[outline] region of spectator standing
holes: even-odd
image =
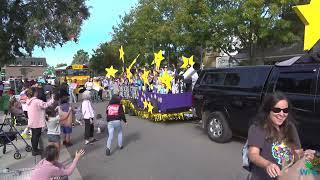
[[[73,112],[71,104],[69,102],[69,97],[62,97],[60,101],[60,106],[58,106],[59,114],[60,118],[60,122],[63,134],[64,134],[64,138],[63,143],[65,146],[72,146],[71,140],[72,128]]]
[[[0,96],[2,96],[4,89],[4,84],[1,80],[0,82]]]
[[[32,146],[32,155],[36,156],[41,154],[41,152],[38,148],[39,141],[41,136],[42,128],[45,127],[45,109],[55,102],[54,101],[53,97],[51,98],[49,102],[45,102],[37,98],[38,94],[37,89],[36,87],[32,87],[32,88],[28,90],[27,95],[29,99],[27,100],[28,110],[28,127],[31,128],[32,134],[31,142]]]
[[[70,83],[69,88],[70,99],[70,103],[72,102],[76,103],[77,101],[77,99],[75,95],[75,92],[77,88],[78,84],[77,85],[77,80],[75,79],[74,78],[73,82]]]
[[[254,124],[250,126],[248,134],[248,156],[252,167],[251,174],[252,172],[251,180],[267,180],[276,179],[276,177],[280,175],[282,165],[295,161],[294,157],[298,157],[302,155],[303,151],[301,148],[299,137],[295,126],[293,123],[293,116],[291,111],[292,107],[287,98],[281,93],[277,92],[272,95],[266,97],[260,108]],[[304,154],[309,161],[314,158],[314,151],[308,149]],[[298,154],[298,156],[294,156],[294,154]]]
[[[108,134],[106,151],[106,155],[109,156],[110,154],[111,149],[111,145],[113,137],[114,130],[118,131],[118,145],[121,150],[123,148],[122,139],[122,130],[121,121],[124,121],[127,126],[127,123],[122,105],[121,104],[121,99],[118,94],[120,93],[117,91],[115,91],[115,94],[110,101],[109,104],[106,109],[106,113],[108,125],[107,126],[108,130]]]
[[[86,145],[94,141],[95,139],[93,138],[94,132],[94,126],[93,122],[95,115],[94,109],[93,109],[91,101],[91,95],[90,91],[86,91],[82,93],[83,99],[83,101],[81,107],[81,109],[83,117],[85,124],[85,136],[84,134],[85,139],[85,143]]]
[[[46,109],[47,119],[47,126],[48,130],[47,132],[48,144],[51,145],[55,145],[57,148],[59,152],[60,150],[60,142],[61,138],[60,137],[61,133],[60,122],[59,114],[56,112],[55,108],[51,106],[52,107],[50,107]]]

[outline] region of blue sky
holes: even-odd
[[[40,48],[36,48],[33,52],[33,57],[45,57],[49,65],[55,65],[59,63],[65,63],[70,64],[72,60],[73,56],[78,50],[83,49],[91,54],[92,54],[92,49],[96,49],[100,43],[102,43],[111,40],[112,26],[120,22],[119,15],[124,15],[125,12],[129,12],[130,8],[135,6],[138,0],[89,0],[85,3],[91,8],[89,10],[91,14],[88,20],[86,20],[82,26],[79,41],[78,43],[72,42],[67,43],[61,47],[58,45],[55,49],[51,48],[47,48],[43,50]]]

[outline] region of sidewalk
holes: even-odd
[[[37,163],[41,160],[41,159],[40,155],[35,157],[31,155],[31,152],[26,152],[25,150],[26,144],[22,141],[20,137],[18,135],[18,141],[14,140],[13,142],[17,147],[19,150],[21,154],[21,159],[16,160],[13,156],[15,152],[15,150],[13,146],[8,144],[6,154],[2,154],[2,146],[0,149],[0,180],[26,180],[30,176],[31,170],[35,165]],[[65,147],[63,146],[60,153],[60,162],[67,166],[71,163],[73,159]],[[69,175],[69,180],[82,180],[82,178],[77,168],[76,168],[72,175],[70,177]],[[5,168],[9,168],[9,172],[13,171],[18,172],[15,170],[21,170],[21,174],[9,173],[6,172]],[[43,143],[45,144],[47,143],[47,139],[44,135],[43,138]],[[31,145],[30,139],[26,139],[27,143]],[[23,128],[22,127],[18,127],[18,130]]]

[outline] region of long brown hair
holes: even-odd
[[[280,142],[283,141],[290,146],[294,148],[299,148],[296,146],[299,146],[295,138],[295,127],[294,122],[295,122],[292,111],[292,106],[290,102],[283,93],[279,92],[276,92],[272,94],[267,96],[266,96],[262,104],[259,109],[258,113],[255,119],[255,124],[259,126],[267,132],[266,137],[267,141],[272,142],[276,142],[276,141]],[[280,131],[279,131],[274,127],[270,118],[270,114],[271,108],[273,108],[280,100],[284,100],[288,102],[288,108],[289,110],[288,115],[286,119],[280,127]]]

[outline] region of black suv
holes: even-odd
[[[313,147],[320,144],[320,79],[319,75],[320,69],[320,63],[315,62],[305,57],[296,57],[286,61],[281,62],[276,65],[224,68],[215,68],[202,70],[193,91],[194,116],[198,117],[202,122],[202,127],[206,130],[208,135],[211,140],[222,143],[230,140],[233,135],[240,135],[246,138],[250,122],[256,113],[264,97],[268,94],[277,91],[283,91],[293,104],[293,108],[297,122],[297,125],[301,141],[304,147]]]

